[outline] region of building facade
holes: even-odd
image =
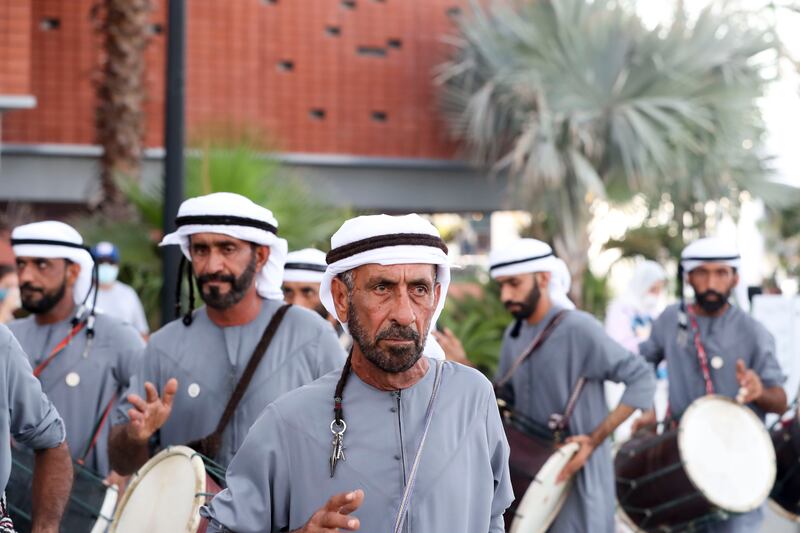
[[[458,147],[450,140],[438,109],[435,70],[449,52],[444,38],[455,33],[454,19],[462,14],[461,0],[187,0],[187,61],[186,102],[187,132],[190,142],[223,124],[258,130],[282,160],[333,201],[364,209],[438,211],[485,211],[504,207],[506,183],[502,178],[491,179],[460,161]],[[98,0],[0,0],[0,107],[3,125],[0,149],[0,200],[81,205],[97,190],[96,163],[99,152],[94,135],[94,80],[102,54],[92,7]],[[146,143],[145,180],[161,180],[167,1],[154,0],[147,53]]]

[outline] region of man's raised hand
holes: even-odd
[[[158,393],[154,385],[149,382],[145,382],[146,399],[142,399],[139,395],[133,394],[128,396],[128,400],[134,407],[127,412],[130,418],[127,430],[130,439],[139,442],[146,442],[157,430],[161,428],[170,416],[174,397],[177,391],[178,383],[175,378],[171,378],[164,386],[163,397],[159,397]]]

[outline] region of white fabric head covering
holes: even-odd
[[[741,260],[739,252],[735,243],[714,237],[710,237],[697,240],[687,246],[683,251],[681,255],[681,262],[684,272],[688,273],[703,264],[708,263],[720,263],[725,264],[737,269],[740,267]]]
[[[190,261],[189,236],[199,233],[215,233],[269,247],[270,255],[267,263],[256,277],[256,286],[258,294],[263,298],[283,301],[283,294],[281,288],[284,265],[288,249],[287,241],[276,236],[278,223],[270,210],[256,204],[244,196],[226,192],[220,192],[185,200],[181,205],[176,220],[178,227],[176,231],[165,236],[159,246],[172,245],[179,245],[185,257]]]
[[[30,257],[68,259],[80,266],[80,273],[73,290],[73,297],[76,303],[82,303],[92,286],[92,274],[94,262],[90,252],[83,245],[83,238],[72,226],[58,221],[42,221],[15,227],[11,234],[13,253],[19,257]],[[52,241],[52,243],[24,243],[31,240],[36,241]],[[62,241],[65,245],[57,245]]]
[[[416,214],[393,216],[382,214],[357,217],[346,221],[331,239],[331,252],[327,256],[335,258],[337,249],[370,238],[387,237],[385,244],[362,251],[330,263],[323,277],[320,289],[320,299],[329,313],[338,318],[334,304],[331,289],[331,282],[336,275],[367,264],[393,265],[400,264],[429,264],[437,266],[437,275],[441,288],[440,299],[431,320],[430,329],[433,330],[444,306],[450,281],[450,264],[446,253],[435,245],[413,244],[392,244],[392,236],[399,241],[405,236],[412,235],[434,237],[440,240],[439,232],[430,222]],[[429,357],[444,359],[444,352],[429,332],[423,354]],[[342,323],[343,328],[347,329],[346,323]]]
[[[554,303],[562,308],[571,310],[576,308],[575,304],[571,301],[568,295],[571,287],[571,275],[565,262],[561,259],[556,257],[554,263],[554,267],[551,273],[551,279],[549,285],[549,291],[551,299]]]
[[[571,284],[571,276],[565,263],[554,255],[552,248],[547,243],[534,239],[526,238],[520,239],[505,247],[491,251],[489,256],[490,274],[495,279],[501,276],[512,276],[521,274],[541,272],[550,272],[551,276],[548,291],[553,303],[566,309],[575,309],[575,304],[567,297]]]
[[[307,248],[298,251],[290,252],[287,257],[284,272],[283,282],[289,282],[321,283],[323,275],[327,267],[326,254],[319,250],[311,248]]]
[[[628,297],[636,301],[640,301],[649,292],[653,285],[667,279],[667,274],[663,267],[657,262],[650,260],[645,260],[636,265],[631,279],[629,285]]]

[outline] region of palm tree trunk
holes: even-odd
[[[98,31],[103,41],[103,55],[96,84],[97,103],[95,121],[97,142],[103,149],[100,164],[101,195],[94,208],[116,219],[124,218],[131,214],[131,209],[117,183],[119,179],[139,179],[143,150],[144,122],[143,103],[145,96],[145,66],[144,55],[148,40],[149,17],[151,9],[151,0],[100,0],[93,10],[99,17]]]
[[[584,198],[576,198],[574,194],[574,188],[565,186],[560,189],[559,198],[559,208],[553,213],[557,224],[557,229],[554,235],[553,240],[556,255],[566,263],[572,278],[570,298],[579,307],[583,307],[583,280],[588,264],[588,257],[589,241],[588,226],[590,217],[589,208]]]

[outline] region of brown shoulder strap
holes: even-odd
[[[291,304],[285,304],[276,311],[263,333],[250,358],[244,371],[233,392],[213,433],[188,445],[210,458],[214,458],[217,454],[221,445],[221,437],[243,397],[260,363]]]
[[[543,328],[526,349],[514,362],[507,373],[503,377],[502,379],[495,384],[495,388],[500,388],[506,385],[514,375],[521,364],[526,360],[544,343],[560,322],[566,315],[568,311],[563,309],[554,315],[544,328]]]

